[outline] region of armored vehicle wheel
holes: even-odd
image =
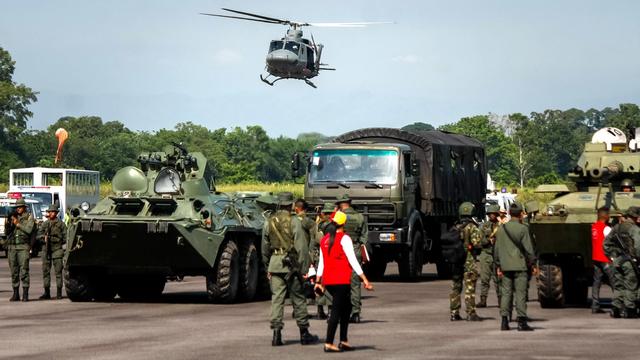
[[[121,299],[129,301],[151,300],[160,296],[163,292],[166,281],[165,276],[128,276],[128,277],[120,281],[117,287],[118,288],[117,292]]]
[[[69,299],[74,302],[84,302],[91,301],[92,299],[90,288],[90,280],[88,274],[72,272],[66,269],[64,272],[64,282],[66,293]]]
[[[424,262],[424,240],[421,231],[415,231],[412,238],[412,248],[406,252],[398,265],[401,278],[411,281],[415,281],[419,279],[422,274],[422,270]]]
[[[240,264],[238,247],[233,240],[229,240],[223,248],[214,273],[207,276],[207,290],[208,296],[211,301],[222,303],[230,303],[234,301],[238,292],[239,284],[239,272]]]
[[[240,265],[239,280],[238,299],[242,301],[251,301],[255,296],[258,288],[259,272],[259,262],[257,249],[254,243],[250,242],[243,245],[240,254]]]
[[[542,308],[551,308],[562,307],[565,301],[563,291],[563,279],[562,270],[558,265],[546,264],[540,266],[537,284],[538,284],[538,299]]]

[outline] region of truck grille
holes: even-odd
[[[363,214],[367,219],[369,225],[393,225],[396,221],[396,209],[395,205],[390,203],[384,204],[378,204],[356,205],[357,210],[363,213]]]

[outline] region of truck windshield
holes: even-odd
[[[398,152],[393,150],[361,149],[337,149],[335,150],[317,150],[313,152],[310,171],[310,177],[309,181],[312,183],[322,183],[335,182],[339,183],[350,182],[366,182],[384,185],[394,184],[397,182],[398,168]]]

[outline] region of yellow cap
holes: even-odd
[[[347,217],[345,213],[341,211],[336,211],[338,212],[335,212],[331,220],[335,223],[340,226],[345,224]]]

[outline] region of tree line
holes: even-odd
[[[290,161],[292,153],[309,150],[316,144],[330,141],[332,136],[316,133],[304,133],[295,138],[283,137],[270,137],[262,127],[258,126],[212,129],[190,122],[178,123],[174,129],[163,129],[155,131],[132,131],[119,121],[105,121],[98,116],[62,117],[44,130],[28,130],[28,120],[32,115],[29,106],[37,100],[37,92],[23,84],[13,82],[15,63],[8,52],[0,48],[0,183],[8,182],[8,169],[29,166],[53,166],[57,141],[54,135],[57,128],[65,128],[70,135],[63,152],[63,167],[92,169],[100,171],[104,180],[110,180],[119,168],[135,164],[140,152],[159,151],[172,142],[181,142],[190,150],[203,152],[208,159],[218,181],[226,183],[253,182],[279,182],[291,180]],[[500,116],[493,114],[465,117],[456,122],[440,126],[437,129],[471,136],[485,143],[488,160],[488,171],[499,184],[530,186],[545,182],[561,182],[570,168],[574,166],[584,144],[596,130],[606,126],[618,127],[632,137],[634,127],[640,127],[640,108],[634,104],[620,104],[617,108],[592,109],[546,110],[525,115],[518,113]],[[434,130],[433,126],[425,122],[416,122],[402,128],[408,131]]]

